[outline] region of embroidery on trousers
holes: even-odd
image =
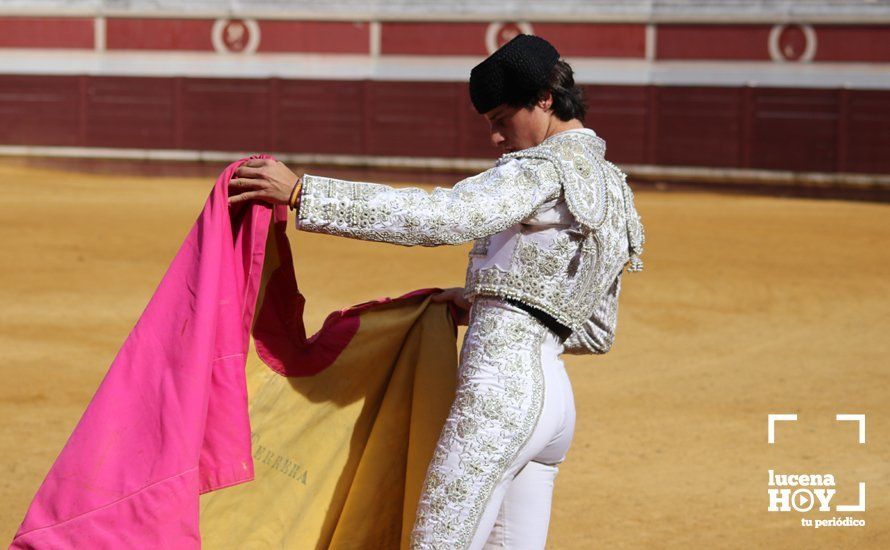
[[[540,355],[546,328],[528,315],[490,305],[494,300],[480,298],[473,306],[473,314],[462,351],[458,387],[456,395],[429,467],[421,495],[411,541],[412,549],[460,549],[469,545],[494,488],[533,432],[541,412],[544,395],[544,381]],[[495,383],[486,383],[485,376]]]

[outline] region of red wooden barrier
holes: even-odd
[[[268,151],[329,154],[463,158],[495,158],[499,153],[489,144],[487,123],[471,109],[464,83],[365,81],[0,75],[0,144],[238,151]],[[617,86],[586,86],[589,109],[587,123],[608,141],[609,159],[623,163],[788,170],[792,171],[890,173],[890,91],[769,88]]]

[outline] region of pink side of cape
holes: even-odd
[[[245,372],[250,327],[260,281],[272,208],[257,203],[228,209],[227,189],[233,170],[245,160],[233,163],[222,173],[197,220],[132,332],[124,343],[88,407],[38,491],[13,542],[11,548],[199,548],[198,494],[253,479]],[[275,219],[286,218],[286,207],[276,207]]]
[[[318,333],[307,339],[303,321],[304,298],[298,290],[286,236],[287,208],[251,204],[228,209],[228,181],[245,158],[227,167],[220,176],[199,217],[34,498],[11,548],[200,548],[199,494],[253,479],[245,368],[249,335],[261,279],[270,224],[274,216],[274,237],[280,263],[270,276],[254,330],[259,355],[281,375],[302,376],[315,374],[333,363],[359,329],[361,313],[376,306],[440,290],[424,288],[394,299],[382,298],[331,313]]]

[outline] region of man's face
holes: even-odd
[[[538,104],[531,108],[513,107],[503,104],[482,115],[490,122],[490,138],[494,146],[499,148],[505,153],[524,149],[538,145],[543,141],[547,131],[549,119],[548,113]]]

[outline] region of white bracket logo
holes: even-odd
[[[793,509],[800,512],[810,511],[818,498],[821,512],[830,510],[829,504],[836,491],[832,488],[835,484],[834,476],[830,474],[777,474],[772,470],[769,470],[769,486],[778,488],[769,488],[770,502],[769,511],[787,512]],[[767,438],[770,445],[775,444],[775,422],[797,422],[798,414],[768,414]],[[836,414],[836,422],[858,422],[858,444],[866,444],[865,414]],[[839,512],[864,512],[866,508],[865,482],[859,482],[858,504],[852,505],[836,505],[835,510]],[[811,526],[812,520],[804,519],[802,524]],[[796,490],[781,487],[800,487],[804,487]],[[810,490],[810,486],[817,487]]]
[[[865,414],[836,414],[836,421],[853,421],[859,423],[859,443],[864,444],[866,440],[865,431]]]
[[[836,511],[855,512],[861,512],[865,511],[866,507],[865,502],[866,495],[865,494],[865,482],[859,482],[859,496],[857,505],[836,505]]]
[[[775,444],[775,423],[778,421],[798,421],[797,414],[768,414],[768,444]],[[865,414],[836,414],[836,420],[840,422],[849,421],[857,422],[859,425],[859,435],[858,440],[860,444],[864,444],[866,440],[865,423]]]
[[[775,444],[775,422],[780,421],[797,421],[797,414],[768,414],[768,444]]]

